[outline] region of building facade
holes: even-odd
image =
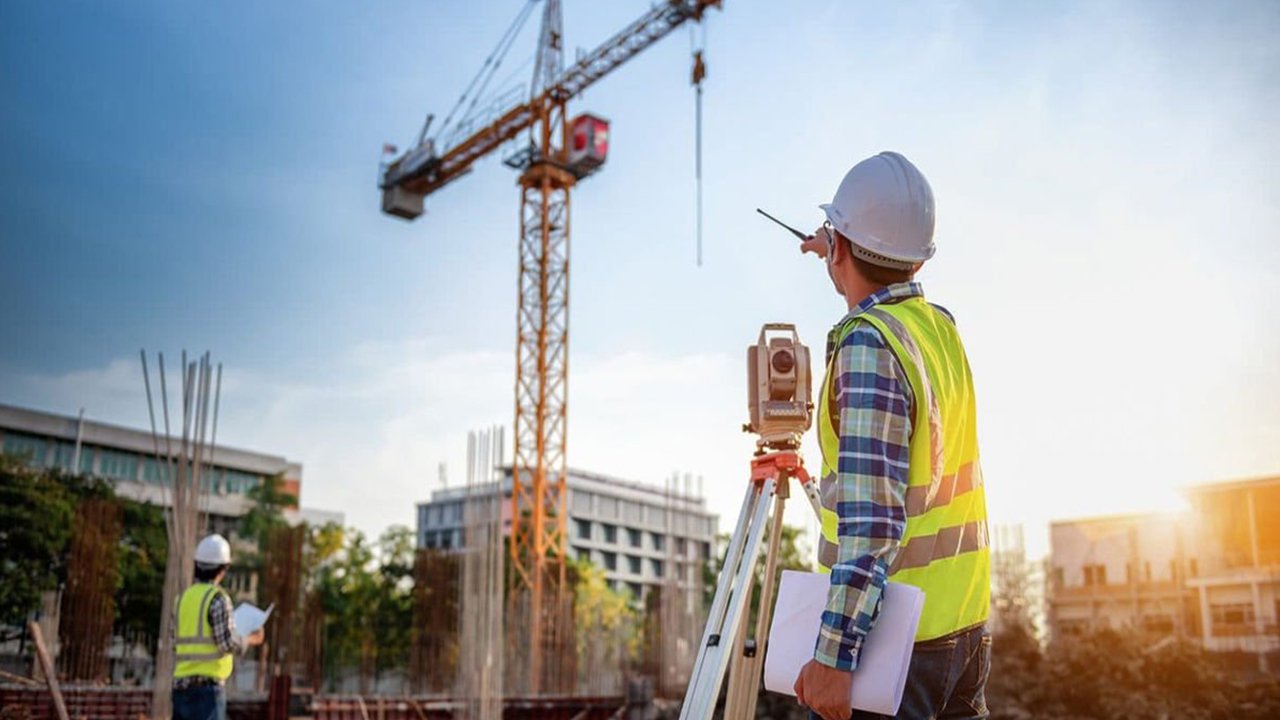
[[[1114,516],[1055,522],[1050,527],[1050,575],[1047,587],[1047,614],[1051,639],[1059,640],[1103,627],[1143,633],[1154,643],[1168,637],[1191,639],[1210,651],[1253,657],[1264,672],[1280,669],[1280,480],[1279,476],[1195,486],[1187,490],[1190,512]]]
[[[162,484],[163,461],[158,462],[152,433],[91,420],[0,404],[0,448],[5,454],[22,458],[35,468],[58,468],[111,481],[119,497],[164,507],[168,505],[168,494]],[[247,494],[270,476],[282,476],[282,490],[300,501],[302,489],[302,465],[282,457],[222,446],[212,447],[204,480],[209,531],[221,533],[236,542],[240,520],[254,504]],[[290,523],[344,522],[342,514],[293,506],[283,511]],[[253,590],[253,577],[228,577],[227,585],[234,591],[245,595]]]
[[[626,590],[641,600],[651,587],[673,580],[688,588],[702,587],[702,569],[713,551],[718,524],[717,516],[707,511],[705,499],[688,492],[669,492],[657,487],[570,469],[567,479],[567,532],[570,557],[591,562],[602,569],[614,590]],[[431,500],[417,505],[417,543],[419,548],[456,549],[465,546],[464,506],[469,497],[492,497],[496,484],[474,488],[458,487],[433,491]],[[502,480],[504,534],[510,534],[512,489],[511,468],[501,468]]]

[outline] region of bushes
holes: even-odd
[[[1280,685],[1273,680],[1251,681],[1227,672],[1222,660],[1188,643],[1144,641],[1133,635],[1108,630],[1066,640],[1042,651],[1024,630],[1016,630],[996,636],[988,694],[993,720],[1044,720],[1134,718],[1177,718],[1181,720],[1248,720],[1280,717]]]

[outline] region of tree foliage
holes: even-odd
[[[71,535],[75,496],[57,471],[30,470],[20,459],[0,455],[0,623],[11,626],[21,626],[30,613],[39,607],[41,594],[57,588],[64,561],[64,552]]]
[[[167,534],[163,510],[157,506],[125,501],[123,505],[124,519],[119,558],[120,585],[116,594],[116,632],[140,639],[153,656],[156,646],[168,549]]]
[[[312,568],[310,587],[319,595],[324,614],[324,660],[326,676],[333,679],[346,669],[355,668],[359,671],[362,691],[385,670],[407,666],[412,609],[413,534],[406,526],[389,527],[373,545],[361,531],[331,525],[313,530],[309,538],[306,561]]]

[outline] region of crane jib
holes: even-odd
[[[414,149],[388,167],[383,187],[397,186],[407,191],[426,196],[469,171],[471,164],[533,125],[539,115],[534,108],[564,102],[579,94],[592,84],[674,30],[688,20],[699,20],[707,7],[719,7],[722,0],[671,0],[654,8],[603,43],[561,74],[556,83],[530,102],[521,104],[509,110],[493,122],[440,154],[437,161],[408,163]]]

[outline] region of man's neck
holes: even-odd
[[[845,296],[847,304],[847,310],[852,311],[861,303],[875,293],[883,289],[888,286],[871,284],[864,281],[855,284]]]

